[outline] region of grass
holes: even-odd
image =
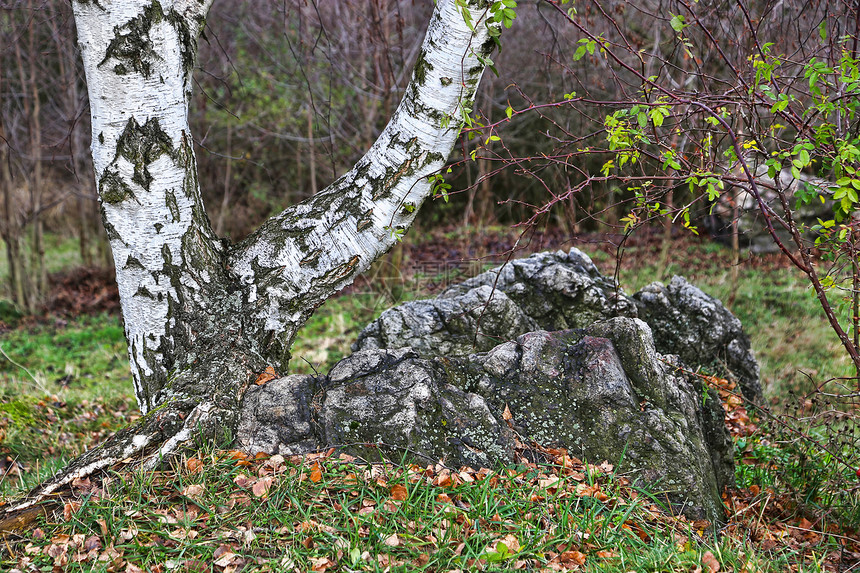
[[[256,571],[466,571],[552,570],[688,572],[718,563],[721,571],[821,571],[828,550],[837,550],[836,537],[821,543],[821,558],[802,560],[789,547],[763,554],[747,543],[729,536],[715,537],[707,525],[667,516],[657,502],[606,467],[585,466],[567,457],[563,465],[523,465],[494,471],[361,463],[352,458],[273,458],[249,460],[234,452],[207,452],[176,464],[171,471],[111,479],[99,489],[88,483],[79,487],[88,491],[79,506],[68,507],[61,525],[43,523],[25,536],[26,557],[0,558],[2,565],[89,571],[149,571],[160,570],[229,571],[247,568]]]
[[[6,355],[0,361],[0,430],[3,436],[2,451],[14,461],[16,469],[0,483],[0,492],[10,487],[21,488],[33,484],[73,456],[81,453],[129,421],[137,413],[131,395],[131,379],[123,330],[118,317],[112,315],[79,316],[68,321],[59,319],[48,323],[35,323],[4,333],[0,347]]]
[[[542,570],[707,572],[712,571],[760,572],[836,570],[840,558],[846,569],[860,557],[843,537],[855,537],[860,521],[860,498],[852,468],[840,463],[825,449],[856,462],[857,453],[831,441],[834,426],[804,425],[808,412],[778,424],[742,427],[736,436],[738,490],[727,499],[732,517],[720,536],[706,524],[694,523],[662,512],[658,495],[635,488],[624,476],[550,456],[549,462],[489,470],[362,463],[356,459],[330,457],[253,459],[207,446],[160,472],[112,476],[103,484],[81,482],[61,514],[50,516],[0,550],[0,570],[131,571],[472,571]],[[1,335],[0,346],[16,364],[0,358],[0,428],[5,472],[0,491],[11,496],[37,483],[68,459],[135,418],[125,344],[119,319],[111,314],[25,323]],[[725,301],[746,326],[761,364],[766,393],[783,404],[787,390],[807,391],[810,381],[799,369],[819,380],[852,372],[800,275],[781,267],[742,267],[734,294],[726,266],[727,250],[709,242],[682,242],[684,260],[659,268],[652,251],[629,249],[619,274],[626,292],[633,292],[659,275],[682,274],[705,291]],[[327,301],[303,328],[293,349],[292,372],[325,372],[346,353],[360,330],[396,298],[421,296],[410,287],[403,293],[374,282]],[[591,253],[603,272],[611,274],[615,259],[601,251]],[[792,434],[790,423],[816,439],[818,444]],[[842,419],[838,428],[856,431],[856,423]],[[435,277],[410,277],[407,286]]]

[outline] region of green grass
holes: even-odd
[[[3,432],[2,451],[24,469],[16,478],[14,486],[19,488],[34,484],[73,456],[79,454],[128,422],[138,412],[133,403],[131,379],[124,336],[118,316],[98,315],[26,326],[4,333],[0,346],[6,356],[0,358],[0,428]],[[12,474],[0,484],[0,491],[8,488]]]
[[[333,297],[324,303],[301,329],[291,350],[293,356],[290,363],[290,373],[315,374],[325,374],[338,361],[351,353],[350,346],[356,339],[359,332],[387,308],[385,293],[364,293],[355,295],[344,295]]]
[[[95,490],[59,524],[42,520],[19,544],[28,546],[27,564],[39,569],[60,568],[83,571],[133,570],[152,571],[159,567],[222,571],[233,565],[259,571],[309,571],[316,567],[344,571],[504,571],[557,566],[560,570],[688,572],[715,560],[723,570],[769,572],[822,570],[820,564],[787,549],[761,553],[745,542],[726,536],[716,538],[707,526],[667,516],[655,502],[624,479],[595,467],[523,465],[497,471],[414,466],[364,465],[352,459],[286,460],[281,456],[251,462],[210,451],[176,465],[171,471],[111,479],[103,491]],[[6,553],[0,560],[6,567],[19,566],[23,557]],[[820,542],[821,555],[838,548],[833,538]]]

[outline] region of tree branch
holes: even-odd
[[[332,294],[347,285],[396,242],[396,234],[410,226],[421,203],[431,192],[428,176],[441,170],[460,132],[464,116],[469,113],[485,65],[483,61],[495,47],[487,29],[488,4],[482,0],[470,0],[467,5],[475,30],[469,28],[455,0],[441,0],[437,5],[404,98],[380,137],[354,168],[318,194],[270,219],[228,255],[229,266],[243,287],[253,326],[258,332],[283,333],[286,339],[275,344],[285,353],[296,330],[316,307]]]

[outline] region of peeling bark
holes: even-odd
[[[407,229],[431,190],[428,176],[442,168],[462,127],[462,109],[470,109],[484,68],[481,59],[493,50],[485,22],[489,6],[486,0],[470,0],[463,9],[453,0],[439,0],[405,96],[382,134],[356,166],[326,189],[270,219],[242,243],[229,247],[214,234],[202,202],[187,116],[198,37],[212,0],[75,0],[73,6],[89,89],[92,118],[94,166],[103,219],[113,252],[137,400],[144,415],[141,420],[80,457],[5,514],[33,506],[78,478],[109,468],[153,467],[191,440],[217,440],[234,430],[245,389],[267,365],[285,371],[295,333],[324,300],[351,282],[396,242],[393,230]],[[461,10],[469,9],[475,30],[466,25]]]

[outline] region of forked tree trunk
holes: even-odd
[[[235,428],[245,388],[268,366],[285,371],[295,333],[322,302],[349,283],[395,243],[395,233],[411,225],[417,208],[431,192],[428,177],[442,167],[460,131],[462,108],[470,109],[484,67],[481,61],[494,47],[487,31],[487,0],[470,0],[463,9],[453,0],[438,1],[405,97],[377,141],[355,167],[321,192],[273,217],[239,245],[230,245],[215,236],[203,206],[187,118],[198,35],[212,0],[141,0],[111,1],[77,0],[73,3],[91,102],[94,168],[105,224],[113,252],[137,400],[145,416],[104,444],[80,457],[34,493],[31,503],[77,477],[114,465],[132,463],[150,467],[191,439],[215,440]],[[461,9],[469,10],[475,31],[466,25]]]

